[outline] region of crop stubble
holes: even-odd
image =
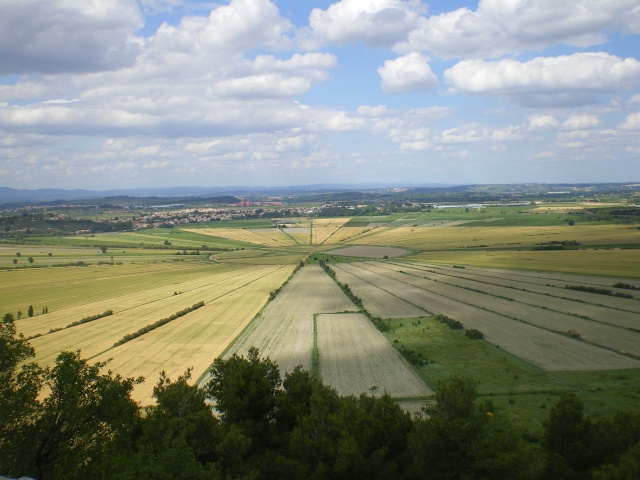
[[[424,397],[434,393],[426,386],[413,369],[363,314],[324,314],[317,317],[318,348],[320,353],[320,370],[323,383],[336,389],[340,395],[357,395],[368,392],[373,387],[377,387],[372,393],[387,393],[393,397]]]

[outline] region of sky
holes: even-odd
[[[25,189],[54,188],[105,190],[118,188],[190,186],[278,186],[332,183],[435,184],[640,182],[640,2],[636,0],[437,0],[234,0],[217,2],[170,0],[0,0],[0,186]]]

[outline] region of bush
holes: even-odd
[[[441,314],[437,314],[435,318],[442,323],[446,324],[450,329],[457,330],[463,329],[464,327],[462,323],[456,320],[450,318],[445,315]]]
[[[470,339],[483,339],[484,337],[483,333],[480,331],[476,329],[468,329],[465,331],[465,335]]]

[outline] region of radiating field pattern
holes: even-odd
[[[174,379],[192,367],[194,381],[206,382],[207,370],[215,358],[245,354],[252,345],[277,363],[283,375],[300,365],[342,394],[388,393],[402,402],[422,401],[433,393],[418,375],[430,382],[429,372],[437,366],[412,367],[384,337],[321,268],[312,262],[325,257],[340,283],[348,285],[369,313],[394,325],[412,325],[417,318],[442,313],[482,332],[491,349],[507,352],[540,372],[589,372],[640,369],[640,293],[612,286],[618,282],[639,285],[640,257],[637,253],[638,230],[625,225],[494,225],[499,219],[479,213],[476,220],[412,214],[377,217],[309,218],[251,221],[235,227],[232,221],[170,229],[157,229],[82,237],[89,247],[24,245],[0,247],[0,312],[20,312],[17,328],[35,348],[38,363],[50,367],[61,350],[77,350],[91,362],[110,360],[108,368],[121,375],[147,378],[134,392],[134,398],[144,404],[152,403],[151,393],[161,370]],[[120,338],[202,301],[205,306],[115,348]],[[535,251],[541,243],[575,239],[581,248],[558,251]],[[567,286],[607,289],[630,298],[571,290]],[[70,328],[71,323],[111,310],[113,314]],[[33,258],[40,268],[29,268],[26,257]],[[25,319],[28,305],[32,306],[36,316]],[[57,266],[82,260],[87,266]],[[301,260],[308,264],[290,276]],[[534,213],[525,219],[543,217]],[[125,242],[136,247],[121,248]]]

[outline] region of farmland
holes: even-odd
[[[360,314],[323,314],[317,316],[317,346],[320,357],[320,376],[324,383],[333,387],[342,395],[359,394],[368,390],[384,392],[395,398],[427,397],[433,393],[420,379],[415,372],[364,315]]]
[[[522,410],[534,420],[540,416],[536,406],[562,391],[589,391],[588,409],[596,413],[612,406],[632,405],[640,398],[630,385],[640,377],[640,293],[612,285],[625,284],[640,287],[640,231],[636,226],[606,218],[568,226],[567,217],[585,213],[583,204],[563,205],[398,213],[366,217],[298,218],[225,221],[124,232],[43,238],[29,244],[0,244],[0,306],[17,317],[17,329],[30,339],[41,365],[51,365],[59,350],[79,350],[92,361],[110,361],[109,369],[126,376],[144,376],[147,380],[133,392],[142,404],[151,402],[151,391],[160,370],[174,377],[193,367],[193,379],[203,381],[214,358],[246,353],[252,345],[278,363],[282,374],[301,365],[343,394],[386,391],[401,402],[428,399],[436,382],[448,374],[461,372],[479,379],[481,395],[490,395],[506,409],[518,410],[505,400],[515,394]],[[483,333],[484,340],[471,340],[433,320],[441,313]],[[205,305],[116,347],[118,340],[200,302]],[[380,334],[362,313],[381,319],[388,331]],[[363,307],[354,304],[336,282],[347,285]],[[315,263],[325,261],[335,273],[335,281]],[[81,324],[72,324],[108,311],[113,313]],[[595,294],[588,289],[610,290],[610,295]],[[35,316],[26,316],[30,305]]]

